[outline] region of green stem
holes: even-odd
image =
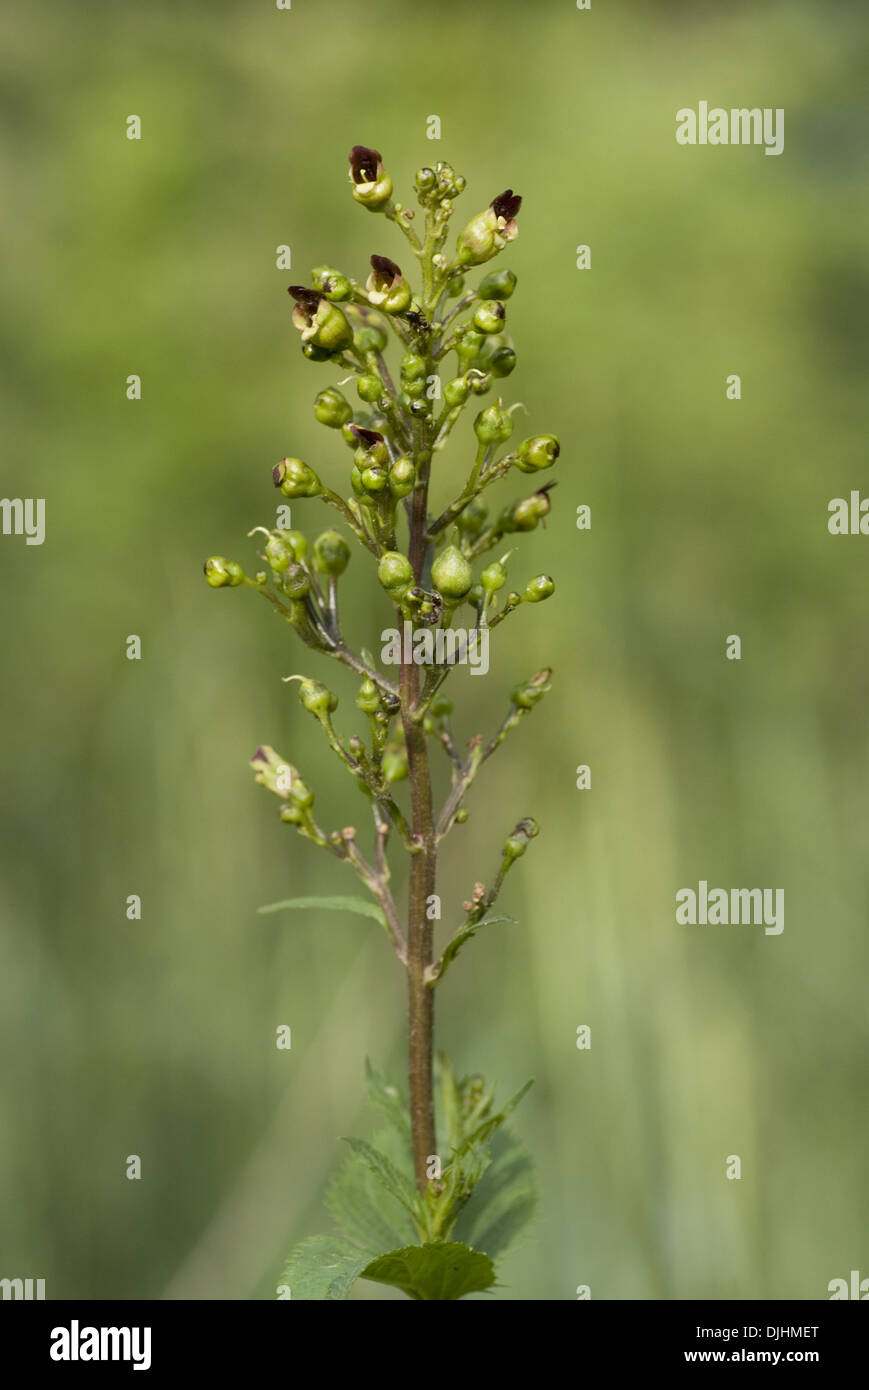
[[[420,1193],[424,1193],[428,1183],[426,1169],[429,1157],[436,1152],[433,1093],[434,998],[425,978],[433,962],[433,926],[427,915],[428,900],[435,891],[437,853],[427,741],[423,729],[412,717],[418,694],[419,672],[415,663],[402,664],[400,677],[401,709],[408,759],[413,831],[421,850],[411,858],[407,934],[408,1032],[408,1077],[413,1156],[416,1182]]]
[[[433,1082],[434,998],[426,977],[433,963],[433,925],[426,911],[436,883],[437,847],[428,744],[421,722],[414,717],[419,699],[419,667],[413,662],[401,663],[399,681],[400,710],[407,750],[413,837],[419,849],[410,860],[407,933],[408,1063],[409,1098],[414,1172],[418,1190],[424,1194],[428,1185],[427,1164],[436,1149]],[[421,423],[413,444],[417,479],[409,504],[409,556],[418,584],[425,570],[427,555],[428,498],[431,452],[428,430]],[[434,289],[434,269],[431,260],[437,245],[431,220],[427,220],[427,235],[421,259],[423,279],[423,302],[427,306]],[[431,369],[430,350],[426,353],[428,373]]]

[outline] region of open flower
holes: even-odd
[[[353,339],[352,329],[342,311],[318,291],[302,286],[289,286],[289,292],[296,302],[292,315],[293,324],[301,334],[303,346],[309,344],[328,353],[338,352],[349,346]]]
[[[357,424],[351,424],[348,431],[355,437],[358,446],[354,453],[354,458],[360,469],[373,465],[384,466],[389,463],[389,451],[383,435],[376,431],[371,430]]]
[[[365,290],[369,301],[372,305],[390,313],[400,313],[407,309],[411,300],[411,289],[403,277],[400,267],[388,257],[373,254],[370,258],[372,270],[366,282]]]
[[[349,171],[354,198],[364,206],[373,211],[381,210],[390,199],[393,189],[392,179],[385,173],[380,152],[366,146],[356,145],[351,149],[349,159]]]
[[[477,265],[489,260],[518,236],[517,216],[522,202],[521,196],[509,189],[495,198],[486,210],[472,219],[461,233],[458,242],[458,259],[461,265]]]

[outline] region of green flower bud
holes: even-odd
[[[466,376],[457,376],[446,383],[443,389],[445,403],[451,409],[464,404],[467,400],[470,392],[469,382]]]
[[[361,683],[355,702],[357,707],[361,712],[371,715],[376,714],[382,707],[381,697],[376,685],[367,675]]]
[[[302,565],[294,562],[289,565],[282,578],[280,587],[287,596],[293,600],[299,600],[305,597],[310,591],[311,583],[309,574]]]
[[[346,569],[350,559],[350,548],[343,536],[335,530],[329,530],[320,534],[314,542],[313,551],[314,563],[319,573],[339,577]]]
[[[503,303],[497,300],[486,300],[476,306],[473,315],[473,322],[476,328],[483,334],[495,334],[502,331],[506,317],[506,313]]]
[[[458,260],[461,265],[479,265],[490,259],[518,236],[518,228],[515,220],[521,205],[521,197],[508,189],[494,200],[485,211],[479,214],[470,221],[460,235],[458,243]]]
[[[370,258],[372,270],[366,282],[365,290],[370,303],[389,313],[403,313],[410,304],[412,296],[410,287],[404,279],[400,267],[387,257],[373,254]]]
[[[330,266],[319,266],[312,271],[312,278],[315,288],[332,302],[346,301],[351,298],[353,291],[352,283],[348,278]]]
[[[488,509],[480,497],[476,496],[469,502],[456,519],[456,525],[463,534],[469,537],[474,537],[480,534],[484,527],[488,517]]]
[[[505,269],[489,272],[482,280],[477,290],[478,298],[484,300],[506,300],[511,297],[515,289],[517,281],[516,274],[510,269]]]
[[[322,492],[322,486],[318,477],[302,460],[295,458],[284,458],[274,467],[272,474],[274,485],[279,488],[286,498],[297,498],[317,496]]]
[[[351,468],[350,476],[351,486],[356,497],[361,498],[365,496],[365,490],[362,483],[362,472],[354,462]]]
[[[467,808],[461,807],[456,811],[454,819],[457,824],[464,824],[467,820],[469,814]]]
[[[408,759],[406,750],[402,747],[390,746],[384,754],[382,762],[382,770],[385,781],[390,784],[406,779],[408,775]]]
[[[403,383],[403,392],[404,396],[414,401],[421,399],[425,392],[426,383],[423,379],[418,381],[410,381]]]
[[[448,297],[455,298],[461,295],[465,286],[465,277],[460,274],[454,274],[447,280],[446,287],[446,292]]]
[[[435,559],[431,568],[432,583],[438,591],[446,600],[461,600],[466,596],[473,583],[473,571],[470,563],[457,547],[449,544]]]
[[[529,497],[518,500],[507,507],[500,515],[498,524],[501,530],[507,533],[519,531],[526,532],[533,530],[551,512],[551,502],[546,489],[542,489]]]
[[[482,584],[478,581],[473,584],[466,597],[466,601],[470,606],[478,607],[486,601],[486,592]]]
[[[539,834],[539,825],[531,818],[523,818],[517,825],[506,841],[503,852],[508,866],[517,858],[524,854],[530,841]]]
[[[462,359],[472,360],[480,354],[485,344],[485,336],[475,329],[472,324],[468,323],[462,326],[457,332],[458,341],[456,350]]]
[[[250,761],[250,766],[254,770],[256,782],[275,794],[285,799],[289,798],[294,784],[299,775],[295,768],[284,760],[280,756],[271,746],[260,746]]]
[[[457,175],[450,164],[440,160],[436,167],[436,172],[438,191],[437,195],[439,200],[447,199],[452,200],[465,189],[466,181],[463,176]]]
[[[517,359],[516,353],[512,347],[505,345],[501,345],[493,353],[487,364],[490,369],[496,377],[501,378],[509,376],[515,368]]]
[[[525,473],[540,471],[553,465],[560,452],[560,444],[558,438],[552,435],[541,435],[524,440],[517,448],[516,466]]]
[[[403,392],[402,401],[408,411],[416,418],[427,418],[431,413],[431,408],[429,402],[425,399],[414,399]]]
[[[388,484],[388,470],[383,464],[372,464],[361,470],[361,480],[364,491],[369,494],[375,494],[384,490]]]
[[[478,414],[474,422],[474,429],[478,439],[482,443],[487,445],[506,441],[513,432],[513,423],[511,415],[503,408],[503,403],[500,399],[496,402],[492,403]]]
[[[415,353],[409,353],[402,359],[400,374],[403,383],[420,381],[424,381],[426,376],[426,363],[423,357]]]
[[[304,707],[317,718],[322,720],[327,717],[337,708],[338,698],[322,684],[313,680],[303,679],[299,690],[300,700]]]
[[[548,599],[555,591],[555,583],[549,576],[542,574],[529,581],[525,587],[524,600],[530,602],[539,602]]]
[[[303,809],[291,802],[280,807],[280,818],[282,822],[293,824],[297,826],[303,825],[306,819],[305,814]]]
[[[238,564],[221,556],[209,557],[203,567],[207,582],[212,587],[236,587],[244,581],[244,572]]]
[[[353,338],[354,346],[358,351],[364,354],[370,352],[382,353],[386,348],[388,341],[387,333],[379,325],[367,323],[355,330]]]
[[[420,193],[427,193],[433,190],[437,181],[435,171],[429,167],[426,166],[419,169],[415,176],[414,183],[416,190]]]
[[[391,597],[396,600],[400,599],[405,593],[407,589],[414,581],[414,572],[410,560],[400,552],[394,551],[388,551],[381,556],[378,566],[378,580]]]
[[[307,548],[307,542],[302,532],[278,530],[271,532],[262,527],[256,527],[250,534],[261,532],[267,536],[264,555],[268,562],[273,576],[279,580],[296,559],[304,558]],[[266,571],[256,573],[255,582],[261,586],[266,584],[268,577]]]
[[[287,530],[277,532],[278,537],[288,546],[294,559],[299,562],[303,561],[307,555],[308,547],[307,538],[300,530]]]
[[[336,387],[329,387],[319,392],[315,399],[315,416],[318,421],[331,428],[342,428],[352,417],[352,408],[343,393]]]
[[[341,351],[353,342],[353,332],[342,310],[317,291],[301,286],[289,286],[289,292],[296,302],[292,315],[293,324],[301,334],[303,347],[311,346],[329,354]]]
[[[265,547],[265,555],[273,572],[280,574],[285,572],[294,558],[293,552],[281,533],[275,533],[270,535]]]
[[[377,150],[357,145],[351,149],[349,159],[349,174],[354,198],[371,211],[381,211],[391,197],[393,189],[392,180],[384,171],[381,155]]]
[[[368,403],[375,403],[380,399],[383,392],[383,386],[379,377],[372,374],[366,374],[357,378],[357,391],[360,398]]]
[[[523,709],[529,709],[536,705],[551,688],[551,678],[552,672],[550,668],[544,668],[528,680],[518,684],[513,689],[510,696],[512,704]]]
[[[407,456],[401,456],[390,468],[388,477],[389,487],[393,496],[400,499],[410,494],[414,487],[416,478],[415,468],[412,460]]]
[[[500,561],[495,561],[488,565],[481,573],[481,582],[484,588],[489,595],[493,594],[499,590],[506,584],[508,576],[506,566]]]

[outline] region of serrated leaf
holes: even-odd
[[[339,896],[324,896],[292,898],[262,906],[257,909],[259,914],[267,914],[286,909],[302,909],[321,908],[338,911],[345,911],[377,921],[389,935],[389,929],[384,913],[378,905],[364,898],[337,895]]]
[[[356,1138],[350,1137],[345,1139],[355,1154],[359,1156],[387,1191],[416,1219],[421,1219],[420,1200],[412,1180],[395,1165],[388,1156],[366,1141]]]
[[[375,1070],[366,1058],[366,1086],[369,1101],[374,1108],[378,1109],[396,1131],[409,1140],[410,1134],[410,1119],[409,1110],[403,1096],[397,1087],[390,1082],[387,1077]]]
[[[439,983],[445,974],[449,966],[462,948],[484,926],[507,922],[515,922],[514,918],[504,915],[495,915],[467,925],[461,928],[448,943],[440,959],[435,968],[432,983]]]
[[[488,1256],[463,1244],[455,1242],[435,1242],[427,1244],[410,1246],[392,1251],[369,1263],[361,1272],[361,1277],[396,1287],[415,1300],[456,1300],[470,1293],[486,1291],[495,1283],[495,1270]]]
[[[345,1300],[356,1280],[370,1260],[370,1252],[361,1251],[338,1237],[314,1236],[305,1240],[290,1253],[281,1281],[289,1286],[292,1300],[298,1301],[331,1300]]]
[[[523,1144],[508,1131],[500,1131],[492,1143],[492,1161],[458,1218],[453,1233],[457,1239],[485,1253],[494,1259],[503,1255],[517,1245],[536,1211],[538,1197],[532,1160]]]
[[[455,1154],[451,1162],[455,1167],[460,1183],[459,1190],[467,1196],[475,1189],[491,1162],[491,1149],[487,1141],[479,1144],[466,1143]]]
[[[326,1204],[334,1220],[350,1239],[368,1251],[369,1256],[382,1254],[401,1246],[411,1244],[418,1239],[418,1231],[409,1213],[384,1186],[358,1152],[351,1152],[329,1185]],[[373,1143],[398,1169],[411,1176],[413,1171],[410,1150],[394,1129],[374,1134]]]

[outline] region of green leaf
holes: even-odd
[[[384,913],[378,905],[367,899],[350,896],[295,897],[257,908],[258,913],[265,914],[287,909],[301,909],[322,908],[339,911],[344,911],[367,917],[377,921],[389,935],[389,929]]]
[[[454,1069],[446,1052],[441,1051],[438,1055],[441,1095],[447,1142],[450,1148],[454,1150],[460,1147],[463,1135],[462,1110],[462,1093],[457,1081]]]
[[[517,1245],[536,1211],[538,1197],[532,1160],[523,1144],[506,1130],[496,1135],[492,1144],[492,1160],[458,1218],[453,1233],[455,1238],[485,1253],[494,1259],[503,1255]]]
[[[486,917],[478,922],[465,925],[458,931],[448,943],[437,965],[433,983],[439,983],[445,974],[449,966],[462,948],[484,926],[507,922],[515,922],[514,918],[504,915],[496,915],[490,917]]]
[[[370,1252],[360,1251],[341,1238],[328,1236],[315,1236],[305,1240],[291,1252],[282,1276],[282,1282],[289,1285],[292,1300],[346,1300],[354,1283],[370,1260]]]
[[[384,1075],[376,1071],[371,1065],[370,1061],[366,1058],[366,1085],[369,1102],[374,1108],[378,1109],[396,1131],[409,1142],[411,1130],[409,1110],[406,1101],[397,1087]]]
[[[369,1256],[382,1254],[401,1246],[414,1243],[418,1238],[418,1231],[409,1213],[392,1193],[388,1191],[360,1154],[351,1151],[329,1185],[326,1198],[326,1204],[334,1220],[350,1239],[368,1251]],[[410,1177],[413,1171],[409,1145],[393,1130],[378,1132],[374,1137],[375,1147],[400,1170]]]
[[[356,1138],[350,1137],[345,1140],[390,1194],[419,1222],[423,1219],[420,1200],[412,1180],[395,1165],[388,1156],[366,1141]]]
[[[486,1291],[495,1283],[495,1271],[489,1257],[463,1244],[454,1242],[435,1242],[391,1251],[368,1264],[361,1272],[361,1277],[397,1287],[414,1300],[456,1300],[470,1293]]]
[[[487,1118],[471,1133],[467,1137],[466,1146],[475,1146],[486,1143],[496,1132],[517,1106],[530,1088],[535,1083],[533,1078],[527,1081],[503,1106],[499,1112]]]

